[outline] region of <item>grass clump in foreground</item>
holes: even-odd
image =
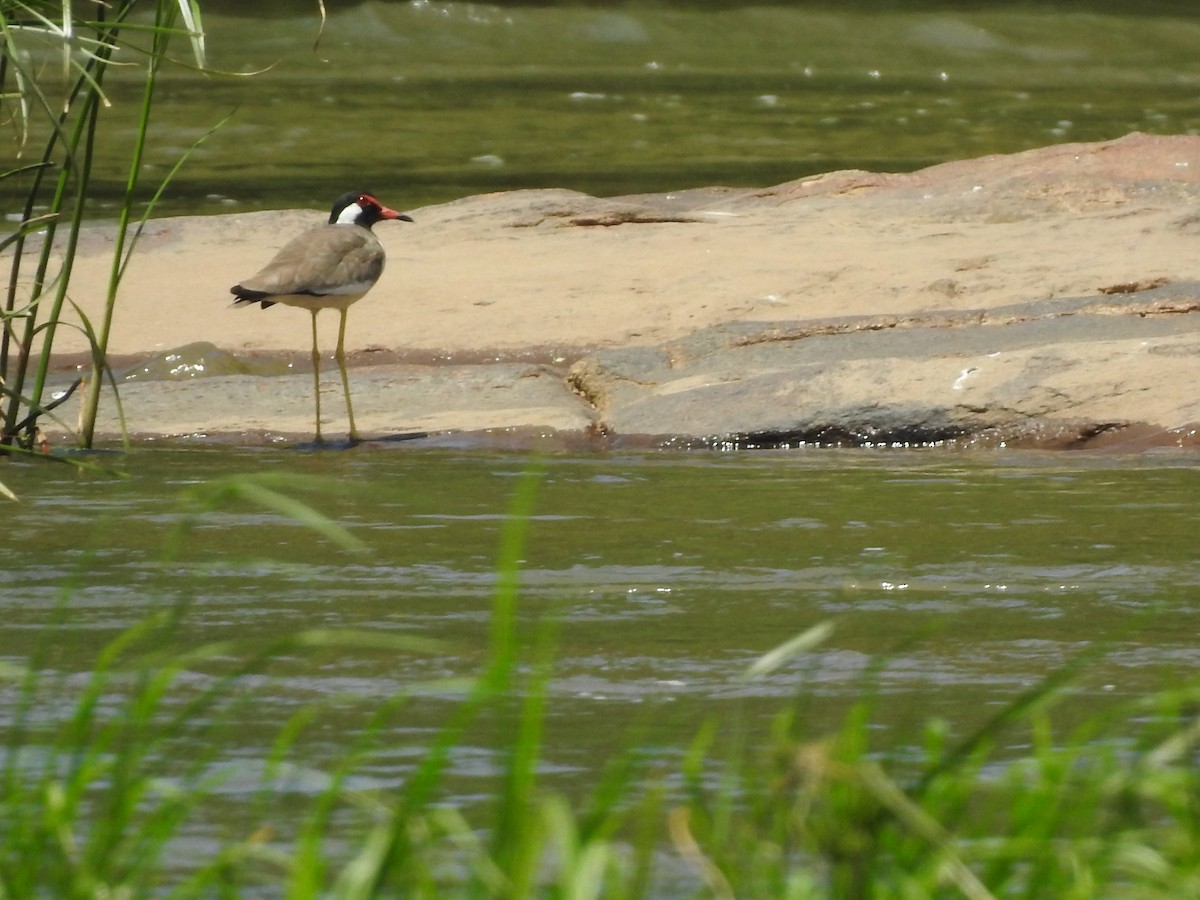
[[[303,630],[254,651],[224,642],[169,656],[162,649],[182,609],[150,617],[104,647],[84,685],[59,684],[38,650],[23,669],[0,670],[15,685],[0,768],[0,897],[538,897],[899,898],[950,897],[1142,898],[1200,896],[1200,779],[1196,763],[1200,684],[1188,684],[1129,702],[1064,735],[1054,733],[1056,712],[1076,677],[1101,650],[1086,654],[1012,703],[971,734],[953,741],[945,724],[929,722],[920,754],[877,750],[871,700],[858,701],[828,733],[809,732],[802,699],[778,713],[765,746],[718,751],[719,722],[702,724],[684,751],[679,772],[653,771],[632,746],[582,802],[540,787],[539,761],[552,668],[552,628],[524,636],[517,615],[517,570],[536,479],[523,478],[502,540],[488,661],[479,675],[459,688],[463,699],[396,791],[365,793],[352,787],[354,772],[385,746],[387,730],[405,703],[403,696],[379,707],[317,790],[286,808],[273,792],[289,772],[289,756],[318,710],[301,709],[262,750],[261,787],[239,793],[239,834],[223,834],[218,757],[223,727],[254,703],[254,680],[279,655],[384,645],[399,654],[438,652],[439,648],[396,634]],[[447,762],[482,717],[506,724],[499,786],[485,821],[475,821],[446,801]],[[351,536],[282,493],[279,479],[228,479],[195,489],[200,509],[247,500],[296,517],[352,550]],[[820,626],[760,660],[743,678],[763,677],[828,637],[828,626]],[[167,543],[173,555],[194,516],[188,517]],[[204,845],[181,839],[198,831],[211,836]],[[1014,741],[1029,749],[1012,760]],[[172,750],[188,746],[185,763]]]

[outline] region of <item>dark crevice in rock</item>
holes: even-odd
[[[828,424],[813,424],[802,428],[726,435],[707,436],[696,438],[697,446],[706,448],[735,450],[792,449],[804,447],[826,448],[917,447],[943,446],[968,434],[964,429],[953,427],[897,427],[878,428],[867,425],[856,427]]]

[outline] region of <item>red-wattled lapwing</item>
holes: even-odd
[[[345,194],[333,204],[328,223],[309,230],[288,242],[260,272],[229,289],[236,297],[234,305],[260,303],[264,309],[278,303],[308,309],[312,316],[312,351],[316,412],[316,442],[321,442],[320,387],[320,358],[317,333],[317,313],[330,307],[339,311],[340,319],[336,356],[342,379],[349,420],[349,437],[352,442],[359,440],[355,425],[345,364],[344,339],[348,307],[364,296],[378,280],[384,267],[385,250],[370,229],[377,222],[383,220],[413,221],[410,217],[385,207],[369,193],[356,191]]]

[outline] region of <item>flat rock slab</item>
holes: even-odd
[[[1081,446],[1135,430],[1139,441],[1162,429],[1146,423],[1200,422],[1200,391],[1195,389],[1200,347],[1200,284],[1162,289],[1114,302],[1108,297],[1035,303],[984,312],[911,316],[898,320],[870,316],[767,326],[744,323],[721,326],[662,347],[610,349],[590,355],[572,366],[571,382],[600,413],[599,428],[608,433],[707,436],[708,442],[731,447],[773,447],[805,445],[914,445],[969,440],[1047,446]],[[1160,442],[1184,441],[1182,431]]]
[[[526,440],[588,433],[593,423],[593,412],[580,396],[565,388],[564,370],[544,365],[500,364],[427,366],[399,365],[357,367],[350,372],[356,423],[361,434],[377,440],[424,439],[450,432],[497,433],[496,442],[503,443],[514,429]],[[206,438],[234,435],[247,442],[302,441],[314,433],[313,381],[311,373],[275,375],[251,373],[165,381],[137,379],[121,387],[122,409],[133,438],[171,437]],[[321,379],[323,433],[338,440],[346,435],[347,421],[340,377],[333,366]],[[109,408],[97,428],[107,434],[120,432],[115,408]],[[140,430],[139,423],[154,423],[153,431]],[[207,418],[197,421],[197,410],[203,411]]]
[[[559,189],[483,195],[413,212],[415,224],[381,223],[376,230],[389,252],[388,268],[376,289],[352,309],[347,336],[359,429],[382,436],[418,433],[553,434],[567,440],[745,446],[990,440],[1076,447],[1131,434],[1176,444],[1195,443],[1200,363],[1196,343],[1200,258],[1200,138],[1135,135],[1104,143],[1057,145],[1025,153],[949,163],[906,175],[841,172],[758,190],[711,188],[606,200]],[[232,310],[228,287],[255,270],[293,233],[324,219],[319,210],[160,220],[150,223],[122,285],[109,351],[124,361],[167,360],[183,346],[212,345],[240,365],[135,379],[123,389],[127,427],[136,435],[221,435],[234,440],[311,434],[311,375],[297,368],[260,372],[256,360],[303,360],[310,341],[308,315],[288,308]],[[76,263],[71,298],[97,322],[110,266],[112,230],[98,227],[87,235]],[[340,388],[331,362],[326,373],[326,430],[344,428]],[[57,353],[84,353],[87,347],[75,331],[61,328]],[[120,425],[106,403],[102,432],[112,437]],[[387,204],[402,207],[400,191],[374,185]],[[326,344],[332,345],[337,320],[329,318]]]

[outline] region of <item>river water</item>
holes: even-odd
[[[806,731],[822,735],[867,691],[879,694],[880,748],[917,742],[922,721],[939,716],[960,736],[1098,641],[1110,645],[1083,673],[1056,718],[1063,729],[1119,702],[1176,682],[1200,669],[1196,635],[1200,562],[1195,550],[1196,459],[1175,453],[1124,458],[1004,452],[862,451],[525,456],[362,446],[350,452],[156,447],[111,460],[112,471],[78,473],[65,466],[11,463],[2,474],[23,501],[6,509],[0,659],[21,665],[36,646],[44,653],[39,722],[67,718],[102,645],[155,611],[185,609],[168,642],[173,654],[227,639],[245,656],[286,634],[319,627],[435,639],[441,648],[433,655],[374,646],[292,651],[238,684],[214,718],[224,725],[202,742],[221,785],[213,822],[189,826],[196,841],[244,834],[265,756],[287,719],[308,705],[318,713],[293,750],[302,771],[327,772],[344,757],[380,705],[398,696],[413,696],[354,775],[353,787],[386,790],[401,784],[463,697],[443,680],[477,675],[485,664],[501,532],[522,477],[538,482],[520,564],[519,615],[527,641],[544,623],[557,622],[543,771],[547,784],[571,794],[585,792],[612,758],[633,748],[657,753],[671,770],[704,720],[716,716],[728,737],[755,746],[794,696],[806,698]],[[343,524],[368,548],[363,553],[341,549],[296,521],[247,501],[222,504],[194,520],[180,550],[169,550],[184,514],[181,500],[240,472],[302,478],[279,488]],[[469,731],[453,757],[448,800],[466,808],[487,803],[498,766],[494,729]],[[836,629],[825,644],[759,681],[740,678],[759,655],[822,621]],[[167,700],[174,710],[215,678],[212,661],[189,665]],[[325,784],[314,775],[281,786],[282,804],[302,802]],[[18,691],[0,691],[0,717],[10,717]],[[201,752],[185,735],[180,758]]]
[[[323,32],[315,1],[204,3],[211,75],[171,65],[163,71],[143,191],[144,197],[196,139],[230,116],[188,161],[159,208],[162,214],[328,205],[332,198],[361,184],[406,209],[480,192],[525,187],[570,187],[603,196],[713,185],[763,186],[848,166],[900,172],[951,159],[1027,149],[1064,141],[1112,139],[1134,130],[1194,134],[1200,127],[1200,23],[1187,3],[958,4],[875,2],[836,4],[652,3],[499,5],[424,0],[333,4]],[[92,193],[110,204],[123,187],[140,87],[137,67],[111,72],[112,109],[101,137]],[[0,200],[20,196],[20,179],[0,181]],[[174,53],[186,59],[187,43],[180,41]]]

